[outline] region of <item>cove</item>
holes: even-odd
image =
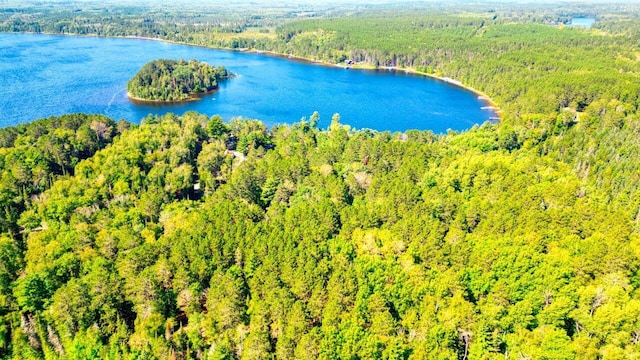
[[[138,122],[149,114],[182,113],[192,110],[209,115],[218,114],[226,120],[238,116],[260,120],[269,126],[284,123],[294,123],[318,110],[321,118],[320,127],[327,127],[334,112],[340,114],[342,123],[357,128],[369,128],[382,131],[430,130],[444,134],[448,129],[464,130],[488,120],[496,115],[477,94],[446,82],[401,71],[344,69],[260,54],[218,50],[148,40],[0,33],[0,127],[12,126],[45,117],[77,112],[103,114],[113,118]],[[135,104],[126,97],[126,82],[146,63],[157,58],[178,59],[196,59],[214,65],[223,65],[238,76],[222,83],[219,90],[198,101],[174,104]]]

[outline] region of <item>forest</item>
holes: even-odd
[[[194,60],[186,61],[182,59],[177,60],[158,59],[144,65],[127,84],[128,95],[134,100],[168,102],[185,101],[196,99],[198,95],[205,94],[217,88],[219,82],[234,76],[223,66],[216,67]]]
[[[336,63],[349,59],[361,66],[392,66],[453,78],[489,94],[504,112],[500,124],[478,124],[467,131],[442,134],[413,130],[397,133],[353,129],[336,113],[327,129],[317,127],[321,113],[269,129],[258,120],[191,113],[148,117],[138,125],[97,115],[71,114],[0,130],[0,329],[0,359],[632,359],[640,356],[640,145],[640,24],[636,4],[580,7],[580,13],[543,6],[528,12],[513,4],[481,11],[365,9],[348,18],[341,12],[303,19],[280,19],[249,47]],[[598,13],[592,30],[563,26],[568,17]],[[199,30],[189,34],[194,42],[217,33]],[[47,18],[34,16],[31,22],[47,26]],[[249,38],[242,30],[235,39],[239,44]]]

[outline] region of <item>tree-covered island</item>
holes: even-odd
[[[203,95],[216,89],[219,82],[233,76],[224,66],[215,67],[195,60],[186,61],[182,59],[177,60],[158,59],[145,64],[127,84],[128,96],[134,100],[160,102],[172,102],[187,101],[199,99],[199,95]]]

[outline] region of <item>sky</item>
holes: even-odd
[[[204,5],[273,5],[277,7],[285,5],[295,5],[297,4],[312,5],[350,4],[357,5],[374,4],[411,3],[443,3],[443,1],[437,0],[422,0],[418,1],[398,0],[174,0],[170,1],[162,0],[0,0],[0,4],[46,5],[49,4],[70,4],[74,3],[83,4],[122,5],[178,5],[183,4],[192,6],[201,4]],[[471,1],[467,0],[449,0],[448,3],[469,4],[513,3],[518,4],[554,4],[561,5],[564,3],[594,3],[598,4],[607,3],[638,3],[640,0],[565,0],[561,1],[547,0],[475,0]]]

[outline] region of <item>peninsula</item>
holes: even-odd
[[[128,95],[132,100],[154,102],[179,102],[197,100],[203,95],[216,89],[219,82],[233,76],[224,66],[215,67],[195,60],[186,61],[182,59],[177,60],[158,59],[145,64],[127,84]]]

